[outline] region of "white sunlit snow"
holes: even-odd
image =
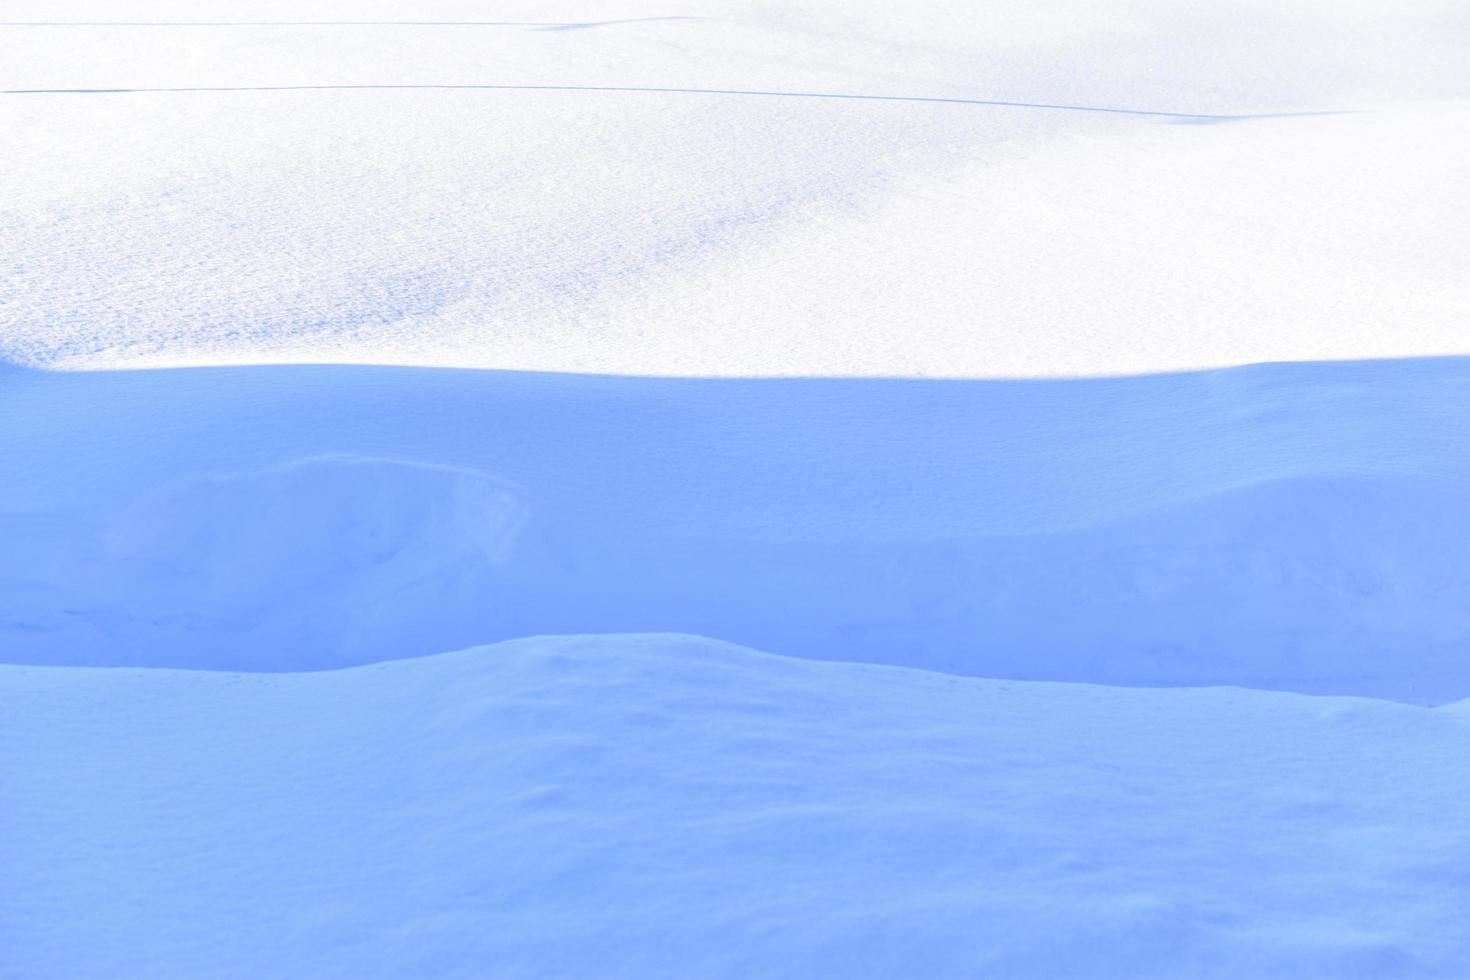
[[[0,0],[0,977],[17,980],[183,977],[1089,977],[1470,977],[1470,205],[1470,20],[1454,2],[1110,3],[628,2]]]

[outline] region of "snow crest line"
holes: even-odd
[[[1078,105],[949,97],[758,90],[623,86],[485,84],[348,84],[334,85],[153,87],[15,89],[5,90],[5,95],[80,94],[133,94],[328,91],[443,90],[602,92],[681,94],[933,103],[1104,113],[1215,122],[1225,122],[1267,118],[1345,114],[1351,110],[1249,114],[1210,114]]]

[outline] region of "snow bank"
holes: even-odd
[[[1452,977],[1470,961],[1462,914],[1470,852],[1466,714],[1368,701],[1227,690],[1152,691],[967,679],[915,671],[778,658],[696,638],[648,636],[533,640],[316,675],[0,667],[0,738],[7,750],[0,911],[7,939],[0,976],[391,977],[1120,977]]]
[[[1437,703],[1470,694],[1466,365],[1455,358],[1139,377],[1137,373],[1203,365],[1470,353],[1465,330],[1470,77],[1460,16],[1447,5],[1314,0],[1289,5],[1050,0],[990,10],[962,0],[880,3],[544,3],[293,2],[12,0],[0,25],[0,131],[14,133],[0,177],[0,363],[68,372],[0,371],[0,662],[275,669],[330,668],[545,632],[687,631],[798,656],[859,659],[997,676],[1137,684],[1226,683]],[[964,383],[813,380],[833,376],[966,376]],[[300,367],[301,362],[440,365],[444,371]],[[1042,386],[973,378],[1118,375]]]
[[[1455,3],[1299,0],[1290,4],[1043,0],[985,8],[967,0],[899,4],[813,0],[578,3],[385,2],[73,2],[10,0],[0,33],[0,130],[13,134],[0,175],[0,245],[12,264],[0,313],[0,360],[74,368],[319,361],[657,375],[1051,376],[1131,373],[1266,361],[1470,353],[1466,334],[1470,111],[1464,18]]]
[[[1470,656],[1470,278],[1467,22],[1456,2],[879,2],[650,0],[404,0],[7,0],[0,39],[0,977],[884,977],[1466,977],[1470,799]],[[752,647],[672,635],[506,640],[538,634],[695,633]]]
[[[624,379],[383,368],[297,367],[66,374],[11,371],[0,386],[0,530],[0,645],[8,662],[289,670],[337,667],[543,633],[682,631],[718,637],[788,655],[918,666],[983,676],[1146,685],[1222,684],[1441,703],[1470,695],[1470,519],[1470,364],[1453,359],[1355,364],[1284,365],[1171,376],[1052,382]]]

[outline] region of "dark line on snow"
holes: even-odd
[[[663,16],[587,22],[481,21],[257,21],[235,22],[43,22],[0,22],[0,27],[273,27],[300,26],[329,27],[344,26],[464,26],[515,27],[550,31],[583,29],[628,24],[664,21],[700,19],[686,16]]]
[[[1116,114],[1213,122],[1220,122],[1267,118],[1343,114],[1339,112],[1302,112],[1247,114],[1213,114],[950,97],[828,93],[815,92],[624,86],[477,84],[357,84],[350,85],[216,86],[180,87],[11,89],[3,92],[8,95],[79,94],[139,94],[330,91],[435,90],[584,92],[680,94],[953,104]]]

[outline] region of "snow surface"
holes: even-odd
[[[880,375],[989,377],[1114,374],[1270,361],[1469,353],[1470,181],[1470,14],[1462,0],[1154,0],[882,3],[821,0],[536,2],[9,0],[0,7],[1,236],[10,268],[0,315],[0,357],[35,366],[79,368],[320,361],[659,375]]]
[[[0,535],[0,641],[10,662],[291,670],[421,655],[537,633],[680,631],[708,635],[781,654],[920,666],[982,676],[1136,684],[1226,684],[1438,704],[1470,696],[1470,360],[1281,365],[1182,375],[1066,381],[712,380],[609,378],[336,365],[0,375]]]
[[[1037,0],[1025,4],[598,0],[0,0],[0,977],[11,980],[237,977],[1272,977],[1470,978],[1470,707],[1470,16],[1461,0]]]
[[[528,639],[451,654],[323,673],[270,674],[3,667],[1,733],[13,759],[0,844],[0,916],[10,924],[1,972],[10,977],[933,977],[1459,977],[1470,958],[1464,899],[1470,884],[1470,713],[1369,701],[1216,689],[1154,691],[960,678],[919,671],[774,657],[693,637]]]

